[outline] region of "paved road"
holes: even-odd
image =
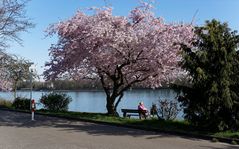
[[[0,110],[0,149],[239,149],[239,146],[235,146],[223,143],[213,143],[209,141],[203,140],[170,135],[137,130],[119,127],[96,124],[84,122],[74,121],[43,116],[36,116],[37,120],[33,122],[29,120],[31,115],[22,113],[5,111]]]

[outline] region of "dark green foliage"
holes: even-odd
[[[182,67],[187,70],[192,78],[192,86],[183,88],[184,95],[179,98],[184,108],[185,118],[195,125],[213,130],[238,129],[239,127],[239,99],[238,84],[239,80],[238,76],[239,70],[239,57],[236,50],[237,50],[239,41],[239,36],[228,27],[227,23],[221,23],[215,20],[207,21],[205,26],[196,28],[196,32],[198,36],[198,40],[194,44],[194,48],[189,48],[183,45],[184,55],[184,59],[182,63]]]
[[[30,110],[30,99],[22,97],[17,97],[13,102],[12,106],[16,109],[25,110]]]
[[[68,106],[71,101],[72,101],[71,97],[65,94],[61,93],[56,93],[52,92],[54,93],[50,93],[42,96],[40,100],[40,101],[43,105],[45,109],[52,111],[66,111],[68,110]]]

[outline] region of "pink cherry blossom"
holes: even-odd
[[[164,22],[162,18],[158,18],[154,16],[149,7],[140,6],[132,10],[128,17],[120,16],[113,16],[111,8],[98,9],[94,15],[87,15],[80,11],[76,13],[73,17],[68,20],[61,22],[50,27],[49,34],[57,34],[59,38],[58,43],[51,46],[50,51],[51,60],[46,65],[47,68],[44,74],[47,79],[56,79],[64,76],[77,80],[83,78],[100,79],[107,97],[107,108],[109,115],[114,113],[118,104],[123,95],[123,92],[129,88],[134,84],[139,83],[149,87],[159,87],[163,81],[169,81],[178,76],[182,72],[177,63],[181,60],[180,49],[180,45],[183,44],[190,46],[195,36],[192,24],[168,24]]]

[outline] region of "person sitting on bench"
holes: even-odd
[[[141,118],[142,115],[146,120],[146,118],[148,115],[148,109],[145,107],[143,102],[140,102],[138,106],[138,110],[141,112],[139,113]]]

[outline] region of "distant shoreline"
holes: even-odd
[[[75,92],[88,91],[92,91],[99,92],[97,91],[104,92],[104,90],[102,89],[75,89],[73,90],[33,90],[31,91],[38,92],[53,92],[51,91],[58,92]],[[162,87],[160,88],[153,89],[151,88],[137,88],[129,89],[126,91],[139,90],[157,90],[168,89],[172,89],[173,91],[173,88],[167,87]],[[30,91],[30,89],[19,89],[21,90],[16,90],[19,91]]]

